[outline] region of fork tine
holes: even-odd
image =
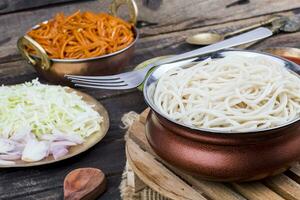
[[[116,82],[105,82],[101,81],[89,80],[71,80],[72,83],[79,84],[93,85],[98,86],[96,85],[111,86],[120,86],[127,85],[126,82],[122,81]]]
[[[65,77],[69,78],[67,79],[72,78],[79,78],[84,79],[99,80],[115,80],[120,79],[119,75],[115,75],[103,76],[85,76],[69,75],[65,75]]]
[[[96,85],[98,86],[93,85],[79,84],[75,84],[75,86],[88,88],[103,89],[116,90],[131,89],[135,88],[136,87],[128,86],[127,85],[125,86],[112,87],[106,86]]]
[[[117,83],[124,82],[124,81],[120,79],[106,80],[100,80],[96,79],[96,80],[84,78],[75,78],[72,77],[68,78],[68,79],[75,83],[76,82],[84,81],[88,82],[103,83]]]

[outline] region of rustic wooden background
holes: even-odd
[[[27,9],[40,7],[43,6],[61,3],[72,1],[75,1],[73,0],[29,0],[31,1],[25,0],[0,0],[0,13],[3,14]]]
[[[198,32],[205,31],[227,32],[265,19],[274,14],[292,15],[300,13],[300,0],[250,0],[243,4],[232,5],[236,0],[157,0],[136,0],[139,8],[139,21],[141,37],[137,44],[135,56],[127,70],[133,67],[140,62],[153,57],[170,54],[175,54],[196,48],[183,42],[185,37]],[[0,199],[62,199],[62,188],[64,176],[73,169],[80,167],[97,167],[103,170],[108,178],[108,190],[100,199],[120,199],[118,187],[125,162],[124,143],[123,136],[125,131],[120,128],[120,119],[123,113],[133,110],[140,112],[146,107],[141,93],[137,90],[121,91],[115,91],[84,89],[83,91],[93,96],[106,106],[109,112],[111,120],[111,125],[108,135],[92,149],[74,158],[55,164],[25,169],[0,169]],[[40,4],[31,8],[33,4],[26,0],[0,0],[0,13],[7,13],[0,15],[0,84],[16,84],[36,78],[36,73],[20,56],[16,48],[16,40],[32,26],[42,21],[50,18],[56,13],[62,11],[66,13],[70,13],[80,9],[106,12],[111,0],[91,1],[72,1],[64,2],[57,0],[58,4],[44,6]],[[300,47],[300,32],[288,34],[280,34],[263,41],[252,48],[257,49],[274,46],[281,46]],[[9,4],[6,10],[1,11],[2,2]],[[34,2],[43,2],[35,0]]]

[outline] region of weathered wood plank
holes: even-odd
[[[105,137],[104,140],[120,139],[124,137],[124,134],[126,130],[124,130],[120,128],[122,124],[121,119],[121,118],[125,112],[126,113],[130,111],[140,112],[146,108],[146,105],[143,99],[143,95],[140,91],[136,91],[131,93],[120,95],[122,96],[115,96],[113,97],[100,100],[100,101],[104,106],[107,110],[109,115],[110,121],[110,127],[109,131]],[[97,100],[98,97],[93,95]]]
[[[129,131],[129,138],[130,138],[143,149],[153,154],[155,154],[151,148],[150,147],[148,143],[147,139],[145,135],[145,124],[144,124],[139,121],[135,121],[131,126],[128,131]]]
[[[289,200],[299,200],[300,198],[300,185],[296,182],[288,177],[282,174],[271,178],[268,178],[265,182],[267,186],[271,188],[286,199]]]
[[[63,3],[73,1],[75,0],[42,0],[44,1],[36,0],[29,0],[31,1],[23,0],[12,0],[6,1],[8,0],[3,0],[1,1],[0,2],[0,14],[8,13],[9,12],[14,12],[20,10],[32,8],[36,8],[38,7],[50,5],[59,3]]]
[[[25,79],[25,81],[29,81],[34,78],[38,76],[37,75],[34,69],[30,65],[25,62],[25,60],[21,60],[19,61],[12,62],[1,64],[0,65],[0,78],[1,76],[0,82],[1,86],[3,84],[7,85],[16,84],[24,82],[24,80],[20,80],[22,76],[22,79]]]
[[[255,182],[253,183],[245,183],[241,184],[233,183],[232,186],[240,193],[248,199],[255,200],[284,200],[284,198],[283,198],[266,186],[259,182]]]
[[[117,174],[113,176],[109,176],[108,181],[107,190],[103,195],[98,198],[100,200],[116,200],[120,199],[120,192],[119,187],[121,180],[121,175],[119,174]]]
[[[249,18],[293,9],[300,7],[300,2],[297,0],[275,1],[263,0],[251,0],[249,4],[229,7],[231,8],[226,8],[226,5],[232,3],[232,0],[225,0],[221,3],[217,0],[208,1],[204,0],[192,0],[188,1],[174,0],[171,3],[167,1],[160,1],[135,1],[137,2],[140,13],[139,19],[144,21],[157,23],[157,25],[145,30],[144,33],[148,33],[155,34],[163,32],[168,32],[205,26],[214,24],[218,24],[230,21]],[[85,1],[75,2],[71,4],[64,4],[42,8],[31,11],[27,11],[16,13],[7,14],[0,17],[0,21],[3,33],[0,40],[6,37],[11,37],[12,35],[19,35],[23,33],[31,27],[40,22],[48,19],[58,12],[64,12],[69,13],[79,9],[86,10],[91,10],[97,12],[107,11],[111,0],[104,0],[100,1]],[[125,16],[125,10],[120,16]]]
[[[224,6],[232,0],[227,0],[222,4],[209,1],[209,4],[214,6],[207,7],[208,1],[203,0],[199,1],[195,0],[187,1],[174,0],[168,9],[164,2],[155,12],[156,14],[154,19],[149,9],[150,4],[143,4],[144,1],[138,1],[140,12],[140,18],[143,20],[150,21],[157,20],[159,23],[155,26],[141,28],[140,31],[142,36],[149,35],[158,35],[162,33],[166,33],[183,30],[187,30],[198,27],[204,27],[187,33],[194,33],[203,31],[214,30],[224,32],[251,24],[265,19],[269,17],[270,13],[274,12],[278,12],[282,14],[291,14],[291,12],[284,11],[290,9],[299,7],[299,1],[295,0],[288,0],[288,2],[276,1],[270,2],[266,0],[262,1],[257,0],[251,1],[251,5],[241,8],[239,6],[230,7],[228,11]],[[63,11],[69,13],[79,9],[85,10],[106,11],[110,3],[110,0],[102,0],[100,4],[98,1],[82,1],[69,4],[58,5],[53,7],[37,9],[33,11],[26,11],[4,15],[0,16],[1,31],[0,40],[0,61],[3,62],[19,59],[19,56],[16,50],[16,40],[22,35],[31,27],[40,22],[51,18],[55,13]],[[174,9],[178,9],[184,13],[174,12]],[[174,15],[178,17],[167,17],[165,16]],[[179,2],[183,8],[179,9]],[[205,8],[205,12],[201,11]],[[197,13],[193,11],[197,9]],[[232,22],[227,24],[226,22]],[[219,27],[215,25],[220,25]]]
[[[125,166],[127,181],[127,185],[133,188],[134,188],[134,192],[137,192],[142,190],[146,187],[148,186],[134,173],[132,169],[128,163],[127,161],[126,163],[126,168]]]
[[[54,200],[63,199],[63,195],[62,186],[58,186],[53,188],[53,190],[49,189],[30,194],[26,194],[26,196],[22,195],[18,196],[13,196],[14,200],[33,200],[31,199]],[[115,200],[120,199],[120,192],[118,188],[119,185],[121,180],[121,175],[119,174],[115,174],[117,175],[109,176],[107,178],[107,190],[98,198],[101,200],[110,200],[114,199]]]
[[[300,163],[298,163],[289,170],[291,173],[289,173],[289,177],[290,175],[296,182],[300,184]]]
[[[150,108],[145,109],[142,113],[141,113],[139,117],[139,121],[143,124],[147,123],[146,122],[147,117],[150,111]]]
[[[207,199],[202,196],[202,195],[181,179],[175,175],[154,158],[150,153],[144,151],[136,144],[129,138],[127,140],[126,153],[128,162],[134,171],[147,185],[161,194],[165,196],[173,199],[184,200],[203,200]],[[176,187],[176,190],[171,189]],[[147,171],[147,173],[143,172]]]
[[[232,3],[232,0],[223,0],[222,3],[217,0],[212,0],[208,1],[204,0],[191,0],[187,1],[177,0],[170,1],[137,1],[138,5],[141,10],[141,14],[139,19],[158,24],[143,29],[143,33],[149,35],[154,35],[152,34],[171,32],[205,26],[219,24],[226,22],[250,18],[263,15],[276,13],[283,11],[294,9],[300,7],[300,1],[296,0],[275,1],[267,0],[252,0],[245,4],[228,7],[225,6]]]
[[[187,174],[182,172],[181,171],[174,168],[171,169],[175,172],[189,183],[193,185],[194,188],[196,188],[206,194],[210,199],[219,200],[247,200],[240,194],[239,194],[225,185],[225,184],[202,180],[193,176]]]

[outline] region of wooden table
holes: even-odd
[[[217,31],[222,33],[242,27],[268,18],[274,13],[278,14],[289,15],[300,12],[300,0],[275,1],[267,0],[259,0],[241,1],[242,4],[232,4],[236,0],[207,0],[174,0],[170,1],[162,0],[136,0],[139,8],[139,24],[144,26],[140,29],[141,37],[137,44],[135,56],[127,70],[131,69],[137,64],[147,59],[158,56],[183,52],[196,48],[184,43],[185,37],[192,34],[203,31]],[[106,106],[110,114],[111,126],[107,136],[98,144],[90,150],[76,157],[54,164],[38,167],[0,170],[0,199],[62,199],[62,194],[63,179],[68,172],[79,167],[96,167],[102,169],[108,177],[108,189],[100,199],[121,199],[118,188],[125,163],[124,142],[123,138],[125,131],[120,128],[120,119],[124,112],[132,111],[140,112],[146,108],[141,92],[136,90],[118,91],[83,89],[81,90],[93,96]],[[0,13],[9,11],[9,13],[0,15],[0,76],[1,84],[14,84],[29,81],[37,77],[35,71],[20,56],[16,48],[17,38],[25,33],[28,28],[51,17],[57,12],[62,11],[69,13],[78,9],[98,11],[106,11],[110,2],[109,0],[95,1],[69,1],[64,3],[34,8],[24,5],[25,0],[11,0],[6,2],[5,8],[0,1]],[[300,47],[300,32],[288,34],[280,34],[266,40],[251,48],[260,49],[267,47],[281,46]],[[13,11],[18,8],[26,10]]]

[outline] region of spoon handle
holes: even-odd
[[[164,59],[158,61],[152,64],[148,65],[145,69],[147,68],[147,70],[159,65],[171,63],[178,61],[184,60],[190,58],[197,57],[197,56],[215,52],[224,49],[244,44],[252,42],[258,40],[263,39],[272,35],[272,31],[266,28],[261,27],[239,35],[208,46],[207,46],[191,51]]]
[[[274,17],[273,17],[265,21],[262,21],[257,23],[240,29],[224,34],[224,38],[227,38],[238,34],[246,31],[251,30],[255,28],[261,27],[262,26],[267,25],[275,21],[276,20],[278,20],[282,17],[276,16]]]

